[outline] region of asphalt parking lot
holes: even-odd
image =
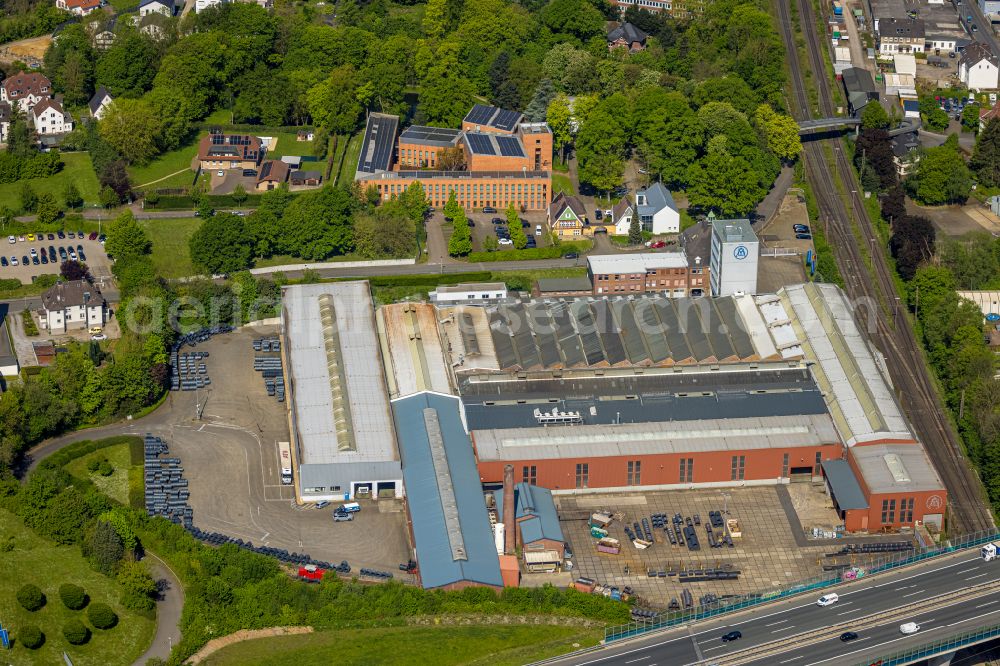
[[[477,212],[468,214],[468,219],[476,225],[471,229],[473,239],[474,251],[483,251],[485,238],[495,234],[494,227],[492,223],[492,218],[500,218],[506,220],[506,211],[502,210],[495,214],[488,214]],[[533,236],[538,247],[544,247],[550,244],[550,240],[546,231],[545,213],[540,211],[521,212],[519,218],[528,222],[529,227],[523,227],[526,235]],[[512,245],[500,245],[499,250],[505,250],[514,249]],[[542,234],[535,234],[537,224],[542,226]]]
[[[202,530],[218,532],[260,544],[308,554],[315,559],[333,562],[348,561],[354,570],[367,567],[393,572],[399,580],[408,578],[396,567],[409,559],[404,515],[401,501],[362,502],[362,510],[352,522],[332,522],[333,504],[321,511],[312,504],[297,506],[292,486],[281,485],[276,442],[289,440],[286,404],[267,396],[261,376],[252,369],[252,338],[276,334],[276,327],[242,328],[180,351],[208,351],[210,355],[205,361],[212,385],[199,391],[172,392],[161,409],[167,413],[162,430],[152,430],[167,441],[172,455],[180,457],[188,479],[195,525]],[[202,419],[196,418],[201,405]]]
[[[42,240],[28,241],[26,236],[15,236],[16,242],[11,245],[6,237],[0,238],[0,253],[8,262],[8,266],[0,266],[0,279],[18,279],[24,284],[30,284],[37,276],[45,274],[58,274],[62,262],[60,248],[66,249],[68,257],[70,248],[76,251],[82,246],[85,257],[83,261],[90,269],[92,277],[105,278],[111,275],[111,265],[103,246],[96,240],[90,240],[89,233],[82,237],[60,239],[53,234],[53,239],[49,240],[47,236]],[[34,264],[31,259],[31,250],[34,250],[40,259],[43,249],[50,261],[46,264]],[[51,261],[53,254],[48,248],[54,249],[55,262]],[[26,255],[30,262],[25,266],[23,260]],[[12,266],[15,257],[19,265]]]

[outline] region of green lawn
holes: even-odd
[[[67,184],[71,182],[75,184],[87,204],[98,203],[99,184],[88,154],[83,152],[61,154],[60,158],[64,164],[63,170],[52,176],[18,181],[11,183],[0,184],[0,200],[15,209],[20,209],[20,191],[24,182],[30,183],[36,194],[51,193],[62,206],[63,200],[63,193]]]
[[[146,231],[152,242],[152,260],[158,275],[169,279],[190,276],[196,273],[190,258],[188,241],[201,223],[200,218],[193,218],[173,218],[142,220],[138,222]]]
[[[190,185],[193,179],[193,174],[190,170],[192,159],[196,156],[199,136],[189,143],[175,150],[160,155],[148,165],[140,167],[133,166],[128,169],[133,186],[140,188],[180,171],[187,171],[183,176],[187,181],[181,185],[177,185],[175,180],[155,182],[155,189],[164,189],[174,187],[185,187]]]
[[[575,194],[574,188],[570,179],[568,176],[557,173],[552,173],[552,189],[553,197],[559,193],[564,192],[569,195]]]
[[[0,510],[0,543],[9,543],[13,537],[13,551],[0,553],[3,574],[0,578],[0,618],[16,643],[12,649],[1,654],[4,664],[27,665],[63,663],[62,652],[66,651],[75,666],[97,666],[130,665],[141,655],[151,641],[156,622],[125,610],[118,602],[119,593],[116,581],[91,569],[76,546],[57,546],[39,537],[25,527],[19,518],[5,510]],[[62,625],[73,616],[89,626],[85,611],[71,611],[64,607],[58,596],[58,586],[64,582],[71,582],[84,588],[92,601],[108,603],[120,617],[119,625],[109,630],[97,630],[90,626],[93,636],[84,646],[72,646],[62,637]],[[42,609],[33,613],[24,610],[14,598],[20,586],[32,582],[45,593],[48,601]],[[16,642],[18,629],[29,624],[36,625],[45,635],[45,645],[32,652]]]
[[[427,663],[442,666],[474,665],[481,666],[519,665],[575,650],[574,643],[582,647],[595,645],[604,632],[577,627],[492,625],[459,627],[404,627],[318,632],[313,634],[260,639],[234,644],[214,654],[202,663],[208,666],[224,666],[250,664],[276,666],[318,666],[336,663],[340,666],[367,666],[371,664],[392,664],[396,666],[422,666]]]
[[[289,155],[298,156],[312,156],[313,146],[312,142],[305,141],[301,142],[297,141],[295,132],[281,132],[277,134],[278,138],[276,149],[268,153],[268,157],[274,159],[278,159],[283,156]]]
[[[124,504],[128,505],[128,477],[130,462],[129,443],[123,443],[95,451],[72,461],[64,467],[73,476],[83,479],[89,479],[104,494]],[[87,464],[92,460],[102,461],[106,459],[115,467],[113,474],[106,477],[88,471]]]
[[[361,151],[361,146],[364,136],[363,130],[352,136],[348,144],[337,184],[342,187],[346,187],[353,181]]]

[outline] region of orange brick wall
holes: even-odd
[[[923,522],[925,514],[946,514],[947,492],[945,488],[935,491],[906,492],[873,494],[867,486],[854,458],[848,453],[847,459],[868,502],[869,507],[867,511],[857,510],[846,512],[845,527],[848,531],[858,531],[877,532],[885,528],[893,530],[906,526],[911,527],[917,522]],[[902,501],[913,499],[912,517],[902,515]],[[883,520],[883,501],[887,502],[885,520]],[[915,447],[920,444],[912,443]]]
[[[419,168],[423,167],[432,168],[437,168],[437,152],[442,149],[440,147],[406,143],[399,141],[397,148],[397,157],[395,169],[397,170],[401,167]]]
[[[611,488],[628,486],[627,462],[641,461],[639,486],[651,486],[688,483],[680,478],[680,462],[682,458],[694,460],[691,484],[708,483],[739,483],[740,479],[732,480],[732,456],[744,456],[744,481],[775,480],[782,476],[784,454],[789,454],[789,470],[794,467],[814,467],[816,454],[820,454],[822,460],[842,458],[843,448],[838,442],[826,445],[753,450],[614,456],[552,460],[478,461],[478,469],[483,483],[502,483],[504,465],[514,464],[516,481],[523,480],[525,466],[535,466],[534,484],[552,490],[576,489],[576,464],[581,463],[589,464],[587,488]]]
[[[485,155],[473,154],[471,155],[467,153],[466,158],[467,169],[470,171],[520,171],[523,169],[534,170],[530,162],[526,158],[520,157],[506,157],[498,155]]]
[[[414,179],[397,177],[383,180],[375,179],[362,183],[363,187],[376,186],[382,198],[386,200],[394,196],[399,196],[412,181],[418,180],[422,183],[432,206],[442,208],[447,201],[451,190],[455,191],[458,202],[467,210],[478,210],[485,206],[491,206],[502,212],[512,200],[517,207],[526,210],[545,210],[550,202],[551,184],[550,178],[527,178],[517,177],[489,178],[485,177],[473,178],[430,177]]]
[[[553,154],[553,148],[552,135],[549,131],[544,133],[524,133],[521,135],[526,155],[528,159],[528,168],[536,170],[551,170],[552,166]]]

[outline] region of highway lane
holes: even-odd
[[[556,663],[576,666],[609,665],[651,666],[655,664],[678,666],[716,657],[797,634],[849,621],[855,616],[860,617],[889,610],[963,588],[1000,578],[1000,561],[984,562],[975,551],[968,551],[917,565],[895,572],[834,587],[841,600],[833,606],[819,607],[815,602],[825,591],[820,591],[724,617],[670,630],[646,637],[612,644],[598,651],[567,658]],[[737,629],[744,634],[740,642],[721,644],[721,634]]]
[[[994,54],[1000,54],[1000,43],[993,32],[991,22],[985,18],[976,0],[965,0],[962,4],[957,6],[957,10],[962,24],[967,26],[971,36],[974,40],[984,42],[991,49]],[[977,25],[977,30],[972,32],[971,25]],[[971,15],[972,20],[971,24],[968,19]]]
[[[799,666],[854,664],[889,653],[915,647],[982,626],[1000,623],[1000,590],[975,599],[952,604],[947,604],[902,618],[878,623],[873,626],[853,629],[859,636],[855,641],[843,642],[837,636],[804,646],[799,646],[746,663],[753,666],[772,666],[776,664],[792,664]],[[905,635],[900,632],[900,624],[913,621],[921,627],[917,634]],[[639,661],[634,666],[646,666]]]

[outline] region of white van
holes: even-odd
[[[337,511],[345,512],[350,513],[358,512],[361,510],[361,506],[355,502],[351,502],[349,503],[345,503],[338,507]]]
[[[818,606],[828,606],[833,604],[839,601],[839,595],[835,593],[829,593],[819,598],[816,602]]]

